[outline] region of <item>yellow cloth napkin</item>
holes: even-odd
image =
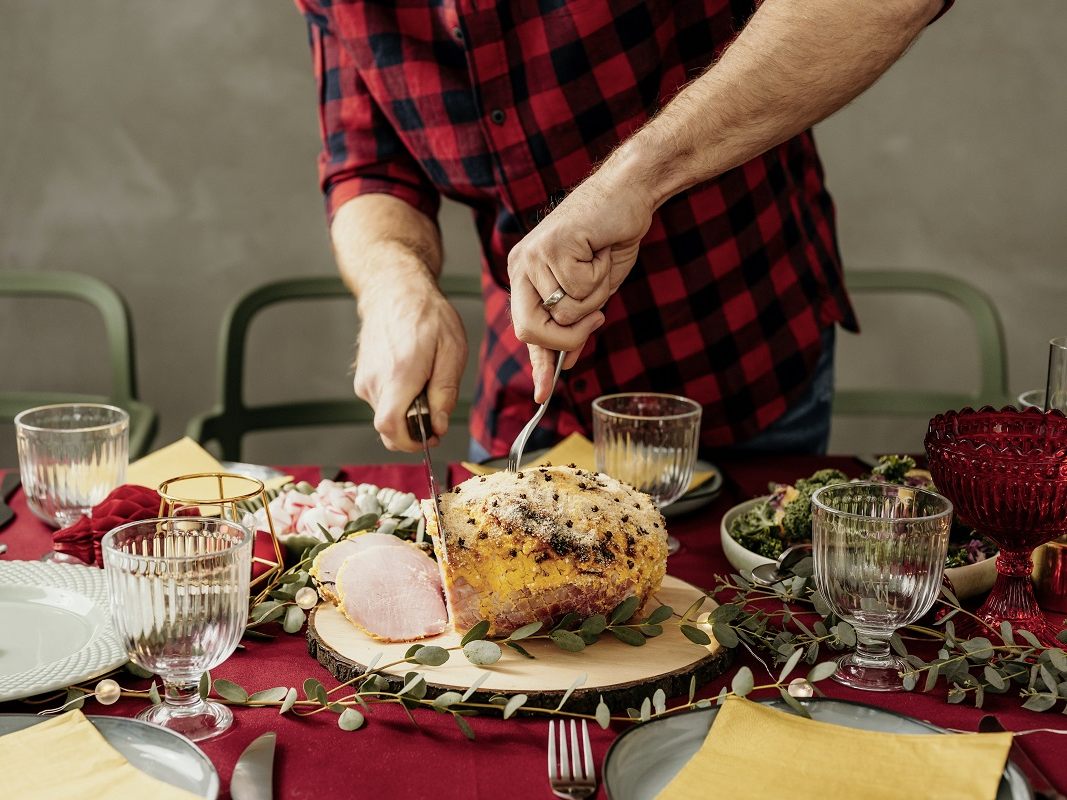
[[[538,466],[550,463],[557,466],[574,463],[579,469],[596,471],[594,445],[580,433],[574,432],[550,449],[536,461],[532,462],[532,466]],[[690,491],[707,481],[716,473],[712,470],[695,471],[687,490]],[[499,469],[468,462],[461,462],[463,467],[475,475],[486,475],[499,471]]]
[[[155,489],[165,480],[183,475],[224,471],[218,460],[191,438],[184,438],[157,450],[130,464],[127,469],[126,482]],[[186,497],[218,497],[218,483],[211,478],[182,483],[181,492]],[[264,482],[267,489],[276,488],[292,481],[291,477],[285,476]]]
[[[660,800],[702,800],[711,796],[743,800],[785,796],[793,800],[826,800],[830,798],[862,798],[866,800],[888,800],[935,797],[939,800],[992,800],[996,795],[1011,743],[1011,733],[946,735],[893,734],[859,730],[794,716],[752,701],[730,696],[721,708],[702,747],[655,799]]]
[[[24,729],[0,737],[0,782],[5,797],[27,800],[128,800],[135,798],[150,798],[154,800],[192,800],[195,795],[154,778],[135,768],[109,744],[80,710],[75,710]]]

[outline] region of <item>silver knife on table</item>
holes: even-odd
[[[427,396],[425,390],[413,402],[407,412],[407,421],[408,431],[414,441],[420,441],[422,447],[424,464],[436,521],[441,553],[447,561],[447,547],[440,507],[440,494],[432,463],[428,441],[432,437],[433,433]]]
[[[236,764],[231,778],[230,793],[233,800],[273,800],[273,766],[277,733],[269,732],[258,737],[243,751]]]

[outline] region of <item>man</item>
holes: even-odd
[[[471,206],[484,250],[483,285],[487,326],[471,423],[472,455],[501,455],[548,391],[556,350],[569,353],[552,408],[528,446],[546,445],[574,430],[589,431],[592,399],[607,392],[647,390],[684,394],[703,404],[701,445],[820,451],[828,439],[834,325],[856,326],[843,284],[831,203],[809,128],[871,85],[947,5],[946,0],[610,0],[468,0],[373,2],[295,0],[307,16],[319,87],[323,148],[320,170],[338,268],[358,300],[361,328],[354,387],[375,409],[375,425],[388,448],[414,451],[403,417],[414,397],[427,386],[435,434],[445,435],[468,350],[462,322],[436,284],[443,256],[436,215],[441,194]]]

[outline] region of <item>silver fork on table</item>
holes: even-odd
[[[558,750],[556,729],[553,721],[549,721],[548,758],[548,770],[550,786],[554,795],[567,800],[579,800],[593,796],[598,788],[587,721],[583,719],[581,724],[582,736],[580,745],[577,730],[576,720],[571,719],[569,723],[569,747],[565,721],[559,719]]]
[[[554,392],[563,364],[566,355],[566,351],[560,351],[558,357],[548,397],[539,407],[532,418],[520,432],[512,444],[509,454],[507,470],[513,472],[517,472],[525,446],[530,436],[545,413]]]

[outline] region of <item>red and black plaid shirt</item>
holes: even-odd
[[[503,454],[533,411],[531,371],[526,346],[516,339],[509,317],[507,253],[536,223],[548,204],[585,178],[594,166],[719,55],[754,11],[755,1],[733,0],[511,0],[397,0],[393,2],[296,0],[307,17],[319,89],[323,150],[319,167],[329,213],[360,193],[385,193],[402,199],[434,219],[441,194],[472,207],[484,251],[483,285],[487,326],[470,432],[490,453]],[[714,447],[746,439],[776,420],[805,389],[820,349],[820,331],[837,322],[855,328],[835,238],[834,210],[811,134],[807,131],[743,165],[671,199],[656,213],[634,269],[604,309],[607,318],[572,371],[565,373],[544,424],[555,436],[591,428],[591,400],[608,392],[650,390],[685,394],[704,405],[702,445]]]

